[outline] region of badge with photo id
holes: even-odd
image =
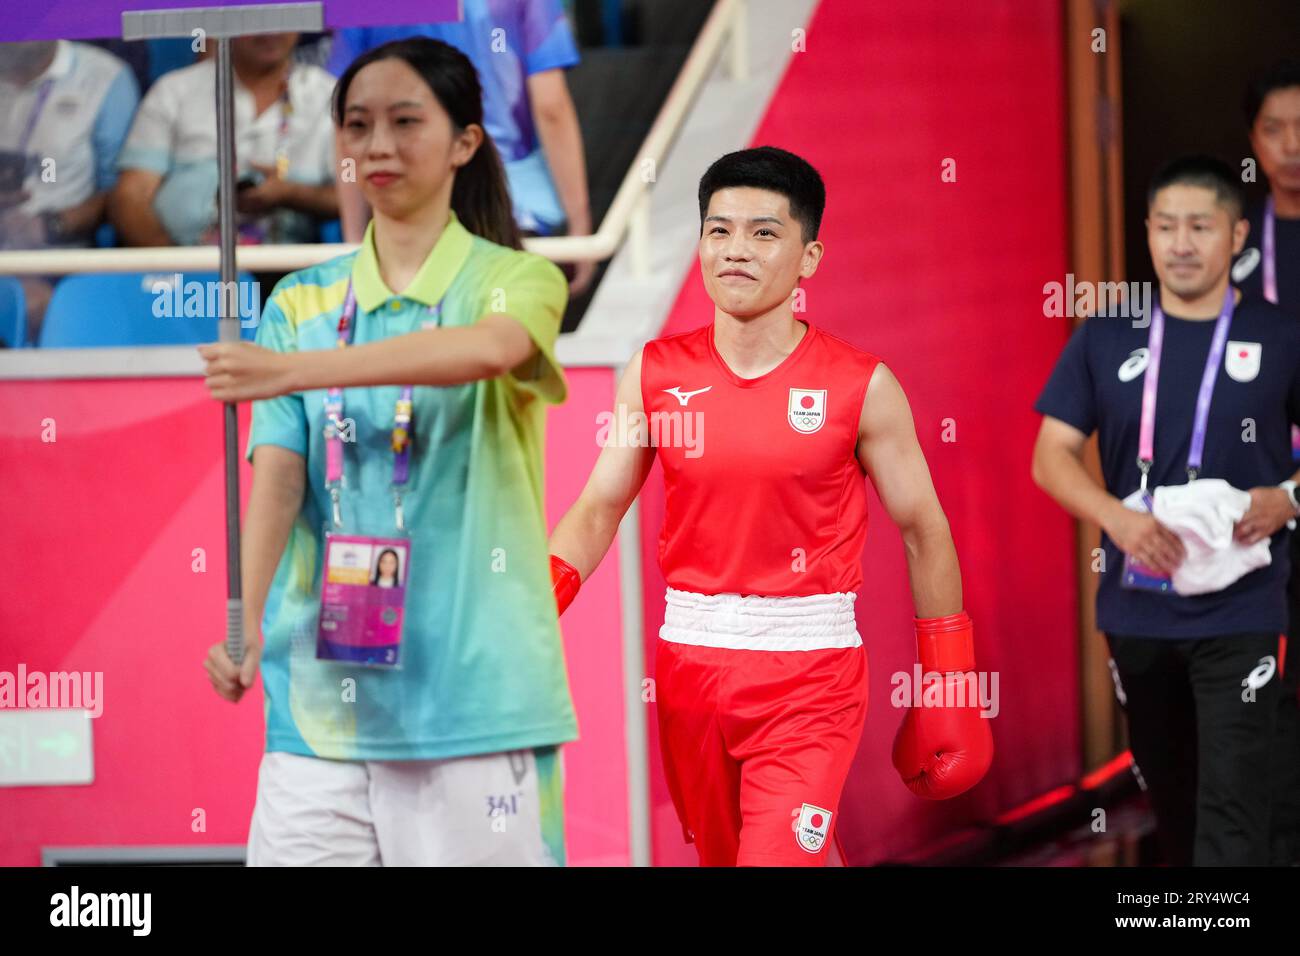
[[[399,668],[411,544],[409,538],[337,534],[326,534],[316,659],[392,668]]]
[[[1172,593],[1172,581],[1170,577],[1162,574],[1125,553],[1124,558],[1121,582],[1123,588],[1135,590],[1145,590],[1161,593]],[[1152,503],[1149,495],[1140,489],[1127,497],[1123,502],[1124,506],[1138,512],[1150,514],[1152,509]]]

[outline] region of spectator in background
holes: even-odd
[[[136,81],[124,63],[107,52],[85,44],[63,41],[0,44],[0,249],[91,246],[96,229],[104,219],[106,199],[116,177],[116,160],[140,98]],[[36,338],[54,280],[40,277],[23,277],[29,338]]]
[[[328,104],[335,80],[322,69],[294,61],[296,32],[239,37],[231,43],[235,78],[236,196],[241,243],[292,243],[317,241],[320,221],[337,217],[337,203],[333,180],[333,133]],[[162,76],[146,94],[119,160],[121,175],[110,201],[110,215],[125,245],[139,246],[188,245],[216,242],[218,173],[215,107],[215,63],[212,57]]]
[[[483,90],[484,125],[501,154],[511,193],[515,219],[524,235],[589,235],[592,227],[581,130],[563,71],[579,62],[577,47],[560,0],[464,0],[462,21],[398,27],[344,29],[336,32],[328,69],[337,76],[361,53],[391,40],[421,35],[444,41],[465,53],[476,67]],[[340,180],[344,240],[359,243],[369,216],[358,186]],[[571,295],[579,295],[590,285],[595,264],[587,262],[568,269]]]

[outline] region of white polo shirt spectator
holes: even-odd
[[[113,185],[116,178],[116,161],[139,101],[138,85],[129,68],[117,57],[95,46],[59,40],[51,63],[38,77],[20,85],[0,74],[0,150],[25,152],[28,161],[22,189],[28,197],[11,210],[27,220],[74,207]],[[74,237],[14,228],[11,243],[0,235],[0,244],[25,248],[46,245],[90,245],[94,235],[89,231]]]
[[[161,76],[145,96],[118,162],[119,170],[144,169],[163,176],[152,205],[166,230],[179,245],[198,244],[217,221],[216,197],[218,186],[214,61],[209,59]],[[277,166],[277,156],[284,155],[284,179],[314,186],[330,183],[333,178],[333,127],[329,105],[335,79],[320,67],[295,62],[289,72],[286,100],[277,101],[255,117],[254,95],[235,79],[236,179],[258,166]],[[254,230],[265,241],[288,243],[317,241],[317,222],[305,213],[283,208],[261,217],[240,216],[241,228]]]

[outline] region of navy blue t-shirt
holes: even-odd
[[[1221,478],[1240,490],[1275,485],[1291,476],[1295,469],[1291,459],[1290,424],[1300,422],[1300,319],[1259,298],[1244,295],[1236,306],[1209,411],[1201,478]],[[1149,328],[1135,327],[1133,319],[1097,316],[1076,328],[1036,403],[1035,411],[1060,420],[1089,435],[1096,429],[1106,491],[1122,500],[1139,487],[1138,451],[1142,394]],[[1190,597],[1121,588],[1123,556],[1103,531],[1105,562],[1097,597],[1097,627],[1106,633],[1190,639],[1248,632],[1279,633],[1286,629],[1287,531],[1285,527],[1271,539],[1272,564],[1246,575],[1222,591]],[[1157,395],[1154,452],[1149,487],[1184,483],[1197,396],[1216,322],[1167,316]]]
[[[1275,219],[1275,270],[1278,300],[1275,304],[1289,313],[1300,315],[1300,219]],[[1263,241],[1262,237],[1263,203],[1259,203],[1246,213],[1250,231],[1242,253],[1235,259],[1232,273],[1233,283],[1249,296],[1263,298]],[[1300,555],[1300,534],[1291,536],[1293,569]],[[1300,465],[1300,442],[1293,433],[1292,444],[1292,460]]]

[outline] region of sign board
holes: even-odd
[[[92,39],[121,38],[123,31],[122,13],[141,11],[204,9],[223,7],[287,6],[283,0],[241,0],[225,3],[208,0],[40,0],[36,2],[14,1],[0,20],[0,42],[61,39]],[[369,0],[322,0],[324,27],[329,29],[346,27],[448,22],[462,20],[461,0],[386,0],[382,4]]]

